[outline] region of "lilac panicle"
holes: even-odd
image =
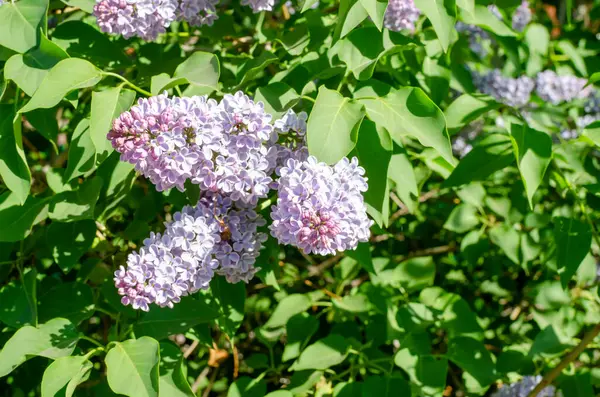
[[[390,0],[387,7],[384,18],[384,26],[393,31],[399,31],[406,29],[411,31],[415,31],[415,23],[418,19],[420,15],[420,10],[415,5],[413,0]]]
[[[148,311],[150,303],[163,307],[171,307],[180,301],[182,297],[208,287],[215,274],[224,275],[229,283],[248,282],[259,269],[254,266],[266,234],[257,230],[267,222],[253,210],[238,207],[230,198],[212,194],[206,194],[195,207],[185,206],[182,211],[174,214],[172,221],[165,223],[166,228],[164,234],[151,233],[138,252],[134,252],[129,255],[126,267],[122,266],[115,273],[114,281],[124,305],[130,305],[135,309]]]
[[[555,105],[565,102],[569,102],[575,99],[589,97],[592,92],[592,87],[583,88],[587,83],[586,79],[580,78],[570,75],[557,75],[553,70],[546,70],[536,75],[536,92],[539,97],[545,101]]]
[[[522,76],[518,78],[514,78],[503,76],[500,70],[496,69],[482,75],[474,71],[473,76],[474,83],[478,90],[493,97],[498,101],[514,107],[523,107],[529,102],[531,94],[534,88],[534,81],[530,78],[526,76]]]
[[[373,222],[368,219],[362,193],[367,190],[367,181],[364,176],[364,169],[358,165],[358,160],[354,157],[350,162],[346,157],[333,166],[318,161],[311,155],[306,161],[289,159],[285,167],[281,168],[280,173],[277,204],[272,207],[271,217],[273,222],[270,226],[271,234],[282,244],[288,244],[298,247],[306,253],[325,255],[356,248],[358,243],[368,241],[370,233],[369,229]]]
[[[121,159],[131,163],[161,191],[175,187],[183,192],[187,179],[199,185],[202,191],[218,192],[230,196],[232,200],[256,205],[258,199],[266,197],[272,183],[271,175],[275,165],[271,159],[277,149],[268,147],[273,131],[271,116],[265,113],[262,103],[255,103],[240,91],[234,95],[226,95],[220,103],[204,97],[170,98],[165,94],[139,100],[138,104],[115,120],[108,136],[113,146],[121,155]]]
[[[241,4],[244,5],[248,6],[252,9],[254,13],[258,13],[262,11],[272,11],[275,3],[275,0],[242,0]]]
[[[538,375],[536,376],[526,376],[519,382],[510,385],[506,385],[502,387],[491,396],[494,397],[527,397],[542,379],[542,376]],[[540,397],[557,397],[562,396],[562,393],[558,391],[552,386],[548,386],[541,391],[538,395]]]

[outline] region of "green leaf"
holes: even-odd
[[[543,132],[530,128],[525,125],[521,125],[511,124],[511,139],[517,163],[523,182],[529,203],[531,208],[533,208],[533,195],[542,182],[543,178],[552,156],[552,140],[549,135]]]
[[[89,62],[82,59],[74,58],[69,58],[60,61],[49,71],[29,102],[20,110],[20,113],[25,113],[38,108],[51,108],[56,105],[73,90],[94,86],[102,79],[102,72]]]
[[[435,31],[444,51],[447,52],[451,42],[455,40],[457,36],[455,27],[454,27],[456,20],[456,4],[454,0],[415,0],[415,5],[430,21]]]
[[[67,53],[55,44],[42,35],[40,38],[40,42],[39,46],[30,50],[24,54],[15,54],[6,62],[4,72],[5,78],[14,81],[27,95],[32,96],[38,88],[50,69],[60,61],[69,57]]]
[[[596,146],[600,146],[600,121],[596,121],[586,126],[583,132],[583,136],[591,140]]]
[[[445,229],[458,233],[465,233],[475,227],[479,224],[479,220],[477,216],[477,208],[469,204],[460,204],[453,209],[444,226]]]
[[[516,33],[503,22],[500,20],[484,5],[476,4],[473,13],[460,7],[460,19],[467,24],[477,25],[499,36],[508,37],[515,37]]]
[[[292,317],[307,310],[311,307],[312,303],[310,299],[307,295],[297,294],[291,294],[282,299],[275,308],[271,316],[265,325],[268,328],[277,328],[286,325]]]
[[[346,255],[356,260],[361,266],[365,270],[370,273],[375,273],[375,271],[369,243],[365,242],[360,242],[354,250],[350,250],[346,251]]]
[[[456,133],[461,129],[472,122],[490,111],[501,107],[502,105],[486,95],[474,94],[463,94],[454,100],[447,108],[444,112],[447,124],[448,131],[452,135]]]
[[[394,363],[399,367],[406,371],[409,375],[412,383],[420,389],[420,395],[435,396],[442,395],[446,384],[446,379],[448,372],[448,360],[444,358],[427,355],[419,355],[413,354],[410,350],[405,348],[398,351],[394,357]]]
[[[90,129],[90,123],[89,119],[82,119],[77,126],[73,134],[69,149],[67,167],[64,176],[64,180],[67,182],[79,176],[92,172],[95,167],[95,158],[96,154],[94,144],[91,138]]]
[[[6,192],[0,196],[0,224],[3,226],[0,229],[0,241],[6,241],[10,242],[23,240],[29,233],[33,225],[47,217],[47,211],[48,199],[40,199],[29,196],[23,205],[20,205],[19,197],[13,193]]]
[[[370,215],[380,226],[387,226],[389,219],[389,194],[388,169],[392,155],[392,143],[388,133],[383,128],[377,129],[376,124],[369,120],[364,120],[361,124],[359,132],[358,141],[355,150],[359,160],[360,165],[365,169],[368,180],[368,189],[364,194],[365,202]]]
[[[156,85],[157,90],[153,88],[152,94],[156,95],[176,86],[184,84],[190,84],[185,93],[186,96],[197,95],[207,95],[217,90],[220,73],[220,67],[218,59],[214,54],[198,51],[194,53],[177,67],[172,79],[160,85]]]
[[[286,329],[287,337],[285,347],[281,357],[283,362],[298,358],[303,348],[313,334],[317,331],[319,324],[318,320],[315,317],[303,312],[291,317],[286,323]]]
[[[287,31],[283,36],[281,40],[277,40],[282,44],[284,48],[290,55],[297,56],[301,54],[305,50],[308,45],[310,41],[310,33],[308,29],[306,24],[295,24],[294,27]]]
[[[282,82],[275,82],[263,87],[256,88],[255,101],[260,101],[264,103],[265,109],[266,112],[272,115],[274,120],[280,118],[286,111],[294,106],[298,101],[300,97],[296,91],[288,85]]]
[[[491,353],[487,350],[482,342],[468,337],[459,337],[450,340],[446,357],[472,376],[480,385],[485,386],[489,385],[495,378],[495,367]]]
[[[17,329],[26,324],[36,326],[38,321],[37,317],[38,313],[37,306],[37,272],[34,268],[23,273],[23,281],[11,282],[0,289],[0,302],[2,302],[0,309],[0,321],[9,326]]]
[[[37,328],[30,326],[25,326],[19,329],[6,343],[0,353],[0,377],[6,376],[24,362],[33,356],[40,356],[54,359],[71,355],[79,338],[79,335],[76,329],[68,320],[61,318],[56,318],[46,323],[41,325]]]
[[[108,383],[113,392],[132,397],[158,397],[159,393],[159,345],[157,341],[148,337],[142,337],[138,339],[128,340],[124,342],[116,342],[108,352],[105,359]]]
[[[120,87],[114,87],[99,92],[97,91],[92,93],[91,106],[90,129],[89,133],[97,155],[97,161],[100,162],[106,158],[112,150],[110,142],[107,138],[107,133],[111,129],[113,120],[119,116],[124,111],[129,110],[136,96],[134,91],[129,90],[125,90]]]
[[[487,136],[478,143],[459,163],[444,183],[446,187],[460,186],[472,182],[485,180],[494,173],[505,168],[514,162],[515,158],[512,152],[512,146],[510,138],[504,135],[496,134],[492,134]]]
[[[357,0],[341,0],[338,15],[338,21],[334,33],[334,41],[344,37],[363,21],[367,18],[369,14],[362,5],[361,1]]]
[[[0,21],[3,21],[0,25],[0,45],[8,48],[20,53],[24,53],[37,44],[40,32],[39,28],[48,8],[48,2],[41,0],[23,0],[16,2],[7,2],[0,9]]]
[[[592,238],[592,231],[588,224],[572,218],[556,217],[554,220],[555,223],[554,232],[555,241],[557,249],[556,254],[557,266],[561,275],[561,282],[564,288],[576,272],[582,262],[587,255],[591,248]]]
[[[57,138],[59,133],[58,123],[56,117],[56,109],[38,109],[24,115],[26,118],[34,128],[52,144],[54,151],[58,154]]]
[[[313,109],[308,120],[307,129],[307,140],[309,152],[319,160],[331,164],[335,163],[348,154],[356,146],[358,130],[364,115],[364,106],[343,96],[336,91],[328,90],[325,86],[321,86]]]
[[[17,116],[16,120],[12,105],[0,105],[0,176],[7,188],[13,192],[18,199],[20,204],[24,204],[29,194],[31,182],[31,174],[26,159],[22,143],[21,118]]]
[[[393,282],[410,292],[422,289],[433,284],[436,270],[434,261],[432,257],[428,256],[426,257],[422,257],[412,258],[404,261],[394,268],[388,280]]]
[[[159,384],[160,394],[164,396],[175,397],[194,397],[194,394],[186,378],[186,374],[183,355],[181,349],[177,346],[170,342],[160,342],[160,373]]]
[[[197,300],[190,296],[182,298],[181,301],[172,308],[166,308],[152,307],[149,313],[145,314],[135,325],[135,334],[138,335],[148,336],[159,340],[173,334],[184,333],[191,328],[199,324],[207,323],[216,318],[219,314],[211,307],[201,300]]]
[[[83,183],[77,190],[71,191],[65,191],[51,198],[49,208],[49,217],[56,221],[70,222],[90,219],[94,219],[95,206],[101,190],[103,186],[103,180],[99,177],[95,177]]]
[[[301,354],[297,361],[290,368],[290,370],[299,371],[310,369],[326,369],[339,364],[343,362],[347,356],[350,345],[346,338],[336,334],[332,334],[322,339],[307,347]]]
[[[356,99],[365,105],[368,117],[378,125],[386,128],[391,135],[392,139],[402,145],[402,136],[416,137],[422,145],[436,149],[441,156],[452,164],[454,160],[443,114],[439,108],[434,104],[420,88],[405,87],[398,90],[388,87],[389,90],[385,96],[377,96],[371,87],[364,87],[354,93]]]
[[[360,2],[363,7],[367,12],[369,16],[379,31],[383,30],[383,23],[386,9],[388,4],[388,0],[360,0]]]
[[[216,277],[211,281],[210,288],[219,312],[219,316],[216,321],[218,326],[230,337],[234,336],[244,317],[244,307],[246,296],[245,283],[232,284],[227,282],[224,277]]]
[[[71,397],[77,386],[87,380],[93,367],[92,363],[85,356],[71,356],[59,358],[49,365],[44,372],[41,385],[41,389],[42,397],[49,397],[60,396]]]
[[[369,376],[363,384],[363,395],[386,397],[407,396],[411,395],[410,387],[407,381],[400,377],[382,376]],[[364,393],[365,391],[369,391],[365,394]]]
[[[406,206],[410,213],[414,213],[418,209],[419,195],[419,188],[417,184],[415,173],[412,164],[404,147],[396,145],[388,168],[388,177],[395,185],[394,191],[396,192],[404,205]]]
[[[264,71],[268,65],[279,61],[279,58],[272,53],[268,52],[263,52],[259,56],[248,61],[243,64],[238,70],[236,74],[236,77],[239,82],[237,87],[242,87]]]
[[[96,223],[92,220],[84,220],[82,221],[65,223],[61,222],[54,222],[48,227],[46,236],[48,245],[52,252],[53,257],[56,262],[63,271],[67,274],[79,260],[91,247],[96,234]]]
[[[40,322],[44,322],[55,317],[62,317],[67,319],[76,325],[92,316],[94,312],[94,300],[92,290],[88,285],[78,282],[60,283],[45,293],[41,294],[39,298],[39,314]]]
[[[508,258],[516,264],[521,264],[520,256],[520,237],[518,232],[509,224],[498,224],[491,229],[489,233],[490,238],[493,243],[501,248]]]
[[[266,382],[262,379],[253,379],[247,376],[243,376],[236,380],[230,387],[227,394],[227,397],[261,397],[265,396],[267,388]]]
[[[577,71],[584,77],[588,75],[586,63],[578,48],[575,48],[571,42],[567,40],[561,40],[555,45],[559,50],[570,59]]]

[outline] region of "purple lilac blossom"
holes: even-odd
[[[576,128],[562,130],[560,133],[561,138],[565,140],[570,140],[579,138],[580,132],[584,129],[590,124],[596,121],[600,120],[600,114],[595,114],[593,115],[585,115],[576,119],[575,122]]]
[[[525,376],[520,382],[504,386],[494,393],[491,397],[527,397],[542,379],[542,376],[538,375],[536,376]],[[562,396],[562,393],[558,391],[552,386],[548,386],[541,391],[538,395],[538,397],[557,397]]]
[[[473,72],[473,77],[474,83],[478,90],[493,97],[498,101],[514,107],[523,107],[529,102],[531,93],[534,88],[534,81],[530,78],[526,76],[522,76],[518,78],[514,78],[503,76],[500,70],[496,69],[484,74]]]
[[[273,222],[270,226],[271,234],[282,244],[289,244],[297,247],[307,254],[312,253],[324,255],[356,248],[359,242],[368,242],[372,221],[368,219],[362,193],[367,190],[367,180],[364,176],[364,169],[358,165],[357,157],[350,160],[344,158],[333,166],[318,161],[311,155],[305,162],[289,159],[285,167],[281,168],[280,173],[277,204],[272,207],[271,217]]]
[[[457,157],[462,158],[466,156],[473,148],[472,143],[480,134],[483,128],[483,122],[473,122],[462,130],[453,138],[452,143],[452,148],[453,152]]]
[[[387,7],[384,18],[384,26],[393,31],[399,31],[406,29],[411,31],[415,31],[415,23],[418,19],[420,15],[420,10],[415,5],[413,0],[390,0]]]
[[[532,13],[529,7],[529,1],[523,1],[519,7],[515,11],[512,16],[512,25],[513,29],[521,33],[530,22],[532,18]]]
[[[488,53],[488,49],[483,46],[486,41],[494,42],[493,38],[484,30],[478,26],[466,24],[464,22],[458,21],[455,26],[456,30],[460,33],[464,33],[467,35],[469,42],[469,48],[477,55],[481,58],[485,57]],[[496,5],[490,5],[486,8],[499,20],[503,20],[503,17]]]
[[[590,94],[585,104],[584,105],[584,110],[586,113],[595,114],[600,114],[600,94],[597,90],[593,90]]]
[[[181,0],[181,4],[178,0],[101,0],[96,2],[93,13],[96,17],[99,26],[103,32],[118,35],[122,35],[126,38],[137,36],[146,40],[155,40],[159,34],[166,32],[166,28],[175,20],[184,20],[195,26],[211,25],[217,17],[215,6],[219,0]]]
[[[146,40],[154,40],[160,34],[165,32],[167,27],[177,18],[178,3],[177,0],[101,0],[96,3],[93,12],[102,31],[113,34],[119,34],[127,38],[138,36]]]
[[[115,273],[114,281],[124,305],[130,305],[135,309],[148,311],[150,303],[162,307],[173,307],[182,297],[202,289],[207,289],[215,273],[223,275],[229,283],[248,282],[260,268],[253,267],[267,235],[257,230],[266,224],[265,220],[253,210],[238,207],[230,198],[212,194],[208,194],[201,198],[195,207],[185,206],[182,211],[174,214],[172,221],[165,223],[166,229],[163,235],[152,233],[144,242],[144,246],[129,255],[126,268],[122,266]]]
[[[587,83],[586,79],[580,78],[570,75],[557,75],[553,70],[546,70],[536,75],[536,92],[539,97],[545,101],[557,105],[564,102],[568,102],[578,98],[584,98],[589,97],[592,92],[592,87],[583,88]]]
[[[266,146],[273,132],[273,128],[270,124],[271,116],[265,113],[262,102],[256,103],[239,91],[234,95],[226,95],[220,103],[204,97],[178,98],[169,98],[166,94],[139,100],[138,104],[115,120],[108,136],[113,146],[121,155],[121,159],[131,163],[161,191],[174,187],[182,191],[187,180],[200,185],[201,190],[230,195],[232,200],[256,205],[258,199],[266,197],[272,183],[271,175],[275,166],[269,159],[276,156],[276,148]]]
[[[273,7],[274,7],[275,1],[273,0],[242,0],[241,4],[244,5],[248,6],[252,9],[254,13],[258,13],[262,11],[272,11]]]

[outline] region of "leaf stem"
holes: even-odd
[[[560,373],[584,351],[587,345],[591,343],[600,332],[600,324],[597,324],[591,331],[586,334],[578,345],[568,354],[563,358],[559,364],[544,376],[542,380],[527,397],[535,397],[545,388],[551,384]]]
[[[105,347],[101,343],[94,339],[86,335],[81,335],[80,338],[84,340],[88,341],[94,344],[100,348],[104,349]]]
[[[313,104],[317,102],[316,101],[314,98],[304,95],[302,95],[301,98],[304,99],[311,101]]]
[[[141,88],[132,83],[124,77],[120,75],[115,73],[102,71],[103,76],[109,76],[114,77],[122,81],[127,85],[136,91],[144,95],[148,96],[152,96],[152,93]]]

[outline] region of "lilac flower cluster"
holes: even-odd
[[[215,8],[217,0],[171,0],[99,0],[95,4],[93,12],[102,31],[112,34],[122,35],[126,38],[137,36],[147,40],[154,40],[160,34],[166,32],[166,28],[175,20],[185,20],[195,26],[210,24],[216,19]]]
[[[473,122],[467,126],[462,130],[453,138],[452,143],[452,150],[455,156],[462,158],[466,156],[473,148],[472,143],[479,135],[483,128],[483,123],[479,122]]]
[[[578,98],[587,98],[591,93],[591,87],[583,88],[587,83],[586,79],[580,78],[570,75],[557,75],[553,70],[546,70],[536,75],[536,92],[539,97],[545,101],[557,105],[563,102],[568,102]]]
[[[416,22],[420,16],[421,12],[415,5],[413,0],[390,0],[387,7],[384,18],[384,27],[393,31],[400,31],[404,29],[414,31]]]
[[[274,124],[274,132],[271,142],[277,152],[276,170],[278,173],[281,168],[287,164],[287,160],[292,159],[303,162],[309,157],[306,141],[307,123],[308,115],[304,112],[297,114],[290,109],[283,115],[281,119],[276,120]]]
[[[482,75],[474,71],[473,76],[474,83],[478,90],[493,97],[498,101],[514,107],[523,107],[529,102],[531,94],[534,88],[534,81],[530,78],[526,76],[522,76],[517,78],[512,78],[503,76],[499,69],[495,69]]]
[[[98,25],[102,31],[110,34],[121,35],[127,38],[137,36],[145,40],[155,40],[159,34],[164,33],[171,23],[177,20],[188,22],[191,26],[211,26],[217,18],[216,9],[219,0],[97,0],[93,12],[97,20]],[[242,0],[242,4],[250,6],[255,13],[266,10],[271,11],[274,5],[274,0]]]
[[[226,95],[220,103],[203,97],[179,98],[169,98],[166,94],[139,100],[138,104],[115,120],[108,136],[113,146],[121,155],[121,159],[135,165],[136,170],[149,178],[159,191],[175,187],[182,191],[187,180],[200,185],[202,190],[228,194],[234,200],[256,205],[259,198],[266,197],[272,180],[270,176],[276,160],[268,160],[276,156],[276,148],[268,148],[267,143],[272,136],[271,116],[265,113],[262,103],[255,103],[239,91],[234,95]]]
[[[270,226],[271,234],[281,243],[296,246],[306,253],[325,255],[356,248],[358,242],[368,241],[370,227],[373,223],[368,219],[362,193],[367,190],[367,182],[364,176],[364,169],[358,165],[358,161],[355,157],[350,161],[344,158],[333,166],[318,161],[312,156],[303,162],[292,159],[288,160],[285,167],[281,168],[278,186],[278,203],[272,207],[271,217],[273,222]]]
[[[589,114],[579,117],[575,121],[576,128],[563,130],[560,133],[562,139],[567,140],[577,139],[579,136],[581,131],[587,127],[590,124],[596,121],[600,120],[600,114]]]
[[[131,305],[134,309],[149,310],[149,305],[153,303],[161,307],[173,307],[182,297],[202,289],[207,289],[215,273],[224,275],[229,282],[249,281],[260,268],[253,267],[267,235],[257,230],[266,224],[265,220],[253,210],[238,207],[230,198],[208,193],[198,203],[195,207],[185,206],[181,212],[174,214],[173,221],[165,223],[166,229],[163,235],[153,233],[144,241],[144,245],[140,250],[129,255],[126,268],[122,266],[115,273],[114,281],[124,305]]]
[[[542,380],[542,376],[539,375],[535,376],[525,376],[520,382],[500,388],[492,397],[527,397]],[[538,395],[540,397],[556,397],[563,396],[561,392],[556,390],[553,386],[548,386],[541,391]]]
[[[515,11],[512,16],[512,26],[515,31],[522,32],[532,19],[532,13],[529,7],[529,2],[525,0],[521,4]]]

